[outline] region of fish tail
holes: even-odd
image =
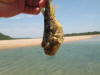
[[[54,16],[55,12],[55,8],[53,7],[52,0],[48,0],[48,2],[46,4],[45,12],[48,13],[49,16]]]

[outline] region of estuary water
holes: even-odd
[[[60,50],[57,52],[56,56],[46,56],[43,51],[43,49],[39,46],[32,47],[18,48],[14,49],[2,50],[0,52],[0,75],[100,75],[100,37],[96,37],[96,38],[84,40],[79,41],[75,42],[65,43],[61,46]]]

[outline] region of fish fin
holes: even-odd
[[[58,7],[57,3],[54,7],[54,15],[57,7]]]
[[[52,2],[52,0],[48,0],[48,4],[50,7],[50,12],[53,16],[54,14],[54,8]]]

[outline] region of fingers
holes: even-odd
[[[26,3],[28,6],[32,6],[33,5],[32,1],[33,2],[32,0],[25,0],[28,2]]]
[[[44,8],[47,1],[48,0],[27,0],[24,11],[24,13],[30,14],[37,15],[40,13],[40,8]]]
[[[26,6],[35,7],[39,7],[39,1],[41,0],[26,0]]]
[[[38,15],[40,12],[40,8],[36,7],[37,8],[30,7],[26,6],[28,7],[25,7],[24,12],[25,13],[29,14]]]
[[[39,6],[43,8],[45,7],[47,0],[40,0],[39,2]]]

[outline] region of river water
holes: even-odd
[[[65,43],[61,46],[60,50],[57,52],[56,56],[51,56],[53,57],[47,56],[45,55],[42,48],[39,46],[32,47],[18,48],[14,49],[2,50],[0,52],[0,75],[99,75],[100,73],[100,37],[96,37],[96,38],[85,40],[75,42]]]

